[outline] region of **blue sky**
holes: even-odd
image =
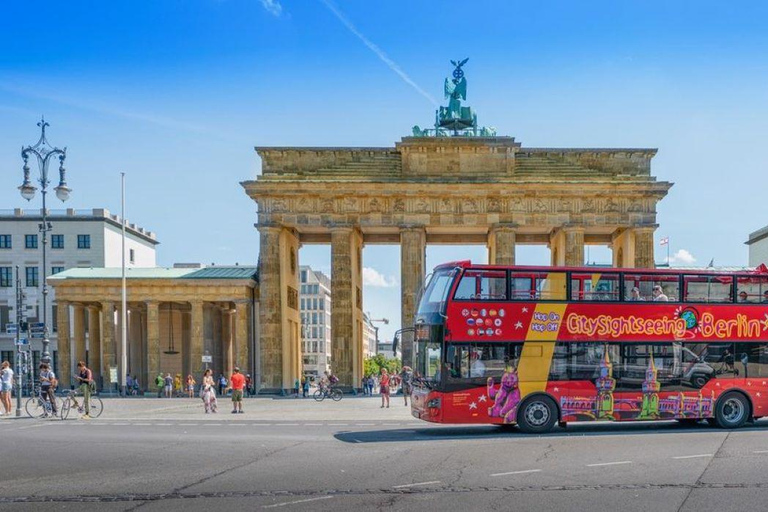
[[[20,146],[36,142],[38,116],[45,114],[52,144],[69,146],[69,182],[74,191],[69,208],[106,207],[119,212],[119,172],[128,173],[128,218],[159,233],[159,263],[166,266],[178,261],[255,264],[258,252],[254,205],[237,182],[256,177],[260,167],[254,145],[342,145],[390,146],[416,124],[429,125],[434,107],[427,95],[442,103],[442,81],[451,70],[448,60],[467,56],[468,100],[484,123],[528,146],[569,147],[658,147],[653,174],[676,185],[660,206],[657,238],[668,235],[680,263],[746,265],[748,233],[768,223],[764,189],[768,120],[768,7],[762,2],[564,2],[460,1],[243,0],[27,2],[4,1],[0,27],[0,206],[6,208],[25,206],[16,189],[21,180]],[[364,254],[369,280],[365,309],[394,321],[382,331],[387,337],[399,324],[399,248],[392,246],[369,246]],[[484,248],[429,247],[428,267],[451,258],[485,259]],[[329,247],[304,247],[301,263],[329,269]],[[524,263],[547,263],[546,249],[520,248],[517,259]],[[590,259],[606,260],[608,251],[594,247]]]

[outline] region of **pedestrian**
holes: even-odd
[[[302,380],[302,384],[303,398],[307,398],[309,393],[310,385],[309,378],[305,375]]]
[[[170,398],[172,397],[173,385],[173,379],[170,374],[171,373],[167,373],[164,379],[164,384],[165,398]]]
[[[164,379],[162,375],[162,373],[158,373],[158,374],[155,380],[155,384],[157,389],[157,398],[161,398],[162,396],[164,385]]]
[[[41,363],[39,366],[40,372],[39,376],[40,384],[40,398],[44,401],[50,402],[52,416],[56,417],[58,412],[56,404],[56,400],[54,392],[57,385],[57,380],[54,372],[50,370],[49,366],[45,363]]]
[[[390,383],[390,377],[386,368],[381,368],[380,387],[381,387],[380,391],[382,400],[381,408],[384,408],[386,402],[386,408],[389,408],[390,391],[389,387]]]
[[[412,369],[408,366],[403,366],[403,367],[400,373],[400,378],[402,385],[402,389],[405,405],[408,406],[408,400],[412,393],[413,378],[413,374]]]
[[[130,374],[126,374],[126,384],[125,391],[126,395],[130,394],[133,387],[133,380]]]
[[[134,374],[133,379],[133,387],[132,394],[135,396],[139,394],[140,388],[140,383],[138,378]]]
[[[216,395],[214,390],[215,384],[212,374],[213,373],[211,369],[206,369],[204,373],[203,380],[201,386],[201,397],[204,403],[205,413],[207,414],[211,412],[216,414],[217,410],[217,402]]]
[[[232,391],[232,397],[233,407],[232,414],[243,413],[242,406],[243,394],[243,390],[245,383],[245,377],[240,372],[240,368],[235,367],[229,381],[229,387]]]
[[[83,406],[85,413],[82,417],[84,419],[90,419],[90,397],[93,386],[94,388],[94,383],[91,370],[87,368],[85,361],[79,361],[77,365],[78,374],[77,374],[76,378],[79,384],[79,389],[83,396]]]
[[[191,374],[188,374],[186,381],[186,386],[189,399],[194,397],[194,390],[196,383],[196,382],[194,378]]]
[[[4,410],[4,414],[11,415],[11,394],[13,383],[14,372],[10,367],[10,363],[7,361],[3,361],[0,365],[0,400],[2,403]]]
[[[176,374],[173,380],[173,388],[174,396],[177,397],[181,397],[182,395],[182,378],[181,374]]]
[[[298,398],[299,396],[300,383],[300,379],[298,377],[295,379],[294,386],[294,398]]]
[[[245,395],[250,397],[251,395],[252,381],[250,374],[246,374],[245,379]]]
[[[224,392],[227,386],[227,381],[226,377],[222,374],[220,374],[218,379],[219,395],[222,396],[224,395]]]
[[[364,395],[367,395],[367,376],[363,376],[361,380],[361,388]]]

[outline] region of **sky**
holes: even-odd
[[[449,60],[467,57],[468,100],[481,122],[529,147],[651,147],[659,150],[651,165],[654,176],[676,184],[659,205],[657,239],[669,236],[673,264],[747,265],[747,234],[768,224],[764,182],[768,133],[768,4],[761,2],[599,2],[296,0],[21,1],[5,0],[0,21],[0,208],[40,207],[39,198],[28,204],[17,194],[21,179],[20,147],[38,140],[37,120],[45,114],[51,144],[68,147],[67,170],[73,198],[50,207],[120,209],[120,171],[127,175],[127,218],[158,234],[158,264],[168,267],[175,262],[256,264],[258,254],[255,207],[238,182],[256,178],[261,166],[253,146],[391,146],[416,125],[430,125],[436,103],[442,103],[442,81],[452,71]],[[372,317],[391,320],[379,332],[388,339],[399,326],[399,247],[370,245],[364,250],[365,307]],[[428,266],[465,257],[482,263],[487,258],[485,247],[428,247]],[[330,273],[330,248],[306,245],[300,252],[300,262]],[[519,247],[518,263],[549,263],[546,247]],[[591,247],[589,261],[608,261],[611,253],[605,247]],[[657,246],[657,261],[667,253]]]

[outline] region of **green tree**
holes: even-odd
[[[386,368],[389,373],[399,373],[402,367],[402,364],[400,360],[396,358],[387,358],[382,354],[379,354],[369,357],[364,360],[364,373],[366,376],[371,375],[379,375],[381,371],[381,368]]]

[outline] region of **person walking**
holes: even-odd
[[[172,398],[173,384],[173,379],[170,374],[168,372],[164,378],[164,384],[165,398]]]
[[[90,369],[88,369],[84,361],[79,361],[77,365],[78,374],[77,374],[76,378],[79,384],[79,389],[83,396],[83,406],[85,413],[82,417],[84,419],[90,419],[90,398],[93,382],[92,373]]]
[[[367,376],[364,375],[361,380],[361,388],[364,396],[367,395]]]
[[[213,373],[211,369],[207,369],[204,373],[203,380],[201,386],[201,397],[204,403],[205,413],[217,413],[217,401],[215,391],[215,383],[212,375]]]
[[[39,376],[40,384],[40,397],[42,400],[50,403],[52,416],[56,417],[58,413],[56,404],[56,400],[54,392],[57,385],[57,381],[54,372],[50,370],[49,366],[45,363],[41,363],[39,366],[40,372]]]
[[[298,377],[295,379],[294,386],[294,398],[298,398],[299,396],[300,383],[300,379]]]
[[[244,375],[240,373],[240,368],[235,367],[229,381],[229,387],[232,391],[232,397],[233,407],[232,414],[243,413],[242,407],[243,395],[243,390],[245,383],[245,379]]]
[[[158,373],[158,374],[155,380],[155,384],[157,389],[157,398],[161,398],[162,396],[164,385],[164,379],[162,375],[162,373]]]
[[[403,367],[400,373],[401,386],[405,404],[405,406],[408,406],[408,400],[411,396],[412,392],[413,378],[413,374],[412,369],[408,366],[403,366]]]
[[[186,379],[186,388],[188,395],[189,399],[194,397],[194,390],[196,383],[194,377],[190,374],[189,373]]]
[[[177,397],[181,397],[182,395],[182,375],[180,374],[176,374],[173,381],[173,396]]]
[[[222,396],[224,395],[224,392],[227,386],[227,381],[226,377],[222,374],[220,374],[218,380],[219,395]]]
[[[1,414],[11,415],[11,393],[13,385],[14,372],[10,367],[10,363],[7,361],[3,361],[0,365],[0,401],[2,404],[4,410]]]
[[[384,408],[386,402],[386,408],[389,408],[390,403],[390,377],[386,368],[381,368],[380,387],[380,391],[382,402],[381,408]]]
[[[307,398],[309,393],[310,385],[309,378],[305,375],[302,380],[302,384],[303,398]]]
[[[250,375],[251,374],[246,374],[245,379],[245,392],[246,396],[252,396],[252,379]]]

